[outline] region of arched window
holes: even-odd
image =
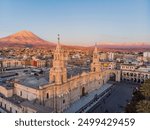
[[[55,75],[53,75],[53,77],[52,81],[55,82]]]
[[[10,107],[10,112],[12,112],[12,107]]]
[[[47,93],[46,96],[47,99],[49,99],[49,93]]]
[[[95,73],[96,70],[94,66],[93,70]]]
[[[63,75],[61,75],[61,83],[63,83]]]
[[[85,96],[85,88],[83,86],[82,91],[82,96]]]
[[[22,91],[20,91],[20,96],[22,96]]]

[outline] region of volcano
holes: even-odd
[[[55,44],[42,39],[33,33],[29,31],[24,30],[19,32],[18,32],[9,36],[2,38],[0,38],[0,46],[3,47],[45,47],[49,46],[54,47],[55,45]]]

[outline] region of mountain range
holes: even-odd
[[[18,32],[16,33],[3,38],[0,38],[0,47],[47,47],[54,48],[56,45],[57,44],[44,40],[36,35],[30,31],[23,30],[23,31]],[[105,42],[101,42],[97,44],[97,47],[100,48],[130,48],[130,49],[133,48],[150,48],[150,43],[146,42],[131,42],[121,43]],[[73,45],[72,46],[66,45],[62,45],[66,48],[83,49],[87,49],[95,47],[93,46],[85,47]]]
[[[99,43],[96,45],[100,48],[131,48],[129,49],[136,48],[150,48],[150,42],[122,42],[118,43],[110,42],[103,42]]]
[[[18,32],[9,36],[2,38],[0,38],[0,46],[7,47],[7,46],[12,47],[38,47],[51,46],[55,46],[55,43],[49,42],[47,41],[42,39],[33,33],[29,31],[24,30],[19,32]]]

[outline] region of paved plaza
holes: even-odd
[[[119,84],[118,82],[112,91],[110,95],[103,100],[97,103],[89,112],[94,113],[117,113],[124,112],[125,107],[127,104],[132,98],[132,94],[134,90],[137,86],[138,86],[140,85],[136,84],[125,82],[120,82]]]

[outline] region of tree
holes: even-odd
[[[150,113],[150,101],[146,100],[142,100],[138,102],[136,106],[136,111],[142,113]]]
[[[145,83],[141,85],[140,90],[141,94],[147,99],[149,100],[150,96],[150,80],[147,80],[144,82]]]
[[[134,95],[130,103],[127,105],[125,110],[127,111],[125,112],[131,112],[129,113],[134,112],[150,112],[150,79],[149,79],[145,81],[144,84],[141,85],[139,89],[140,90],[135,91],[133,94]]]
[[[132,94],[134,95],[131,101],[129,102],[131,103],[128,103],[125,109],[126,112],[129,113],[136,113],[137,111],[136,110],[136,106],[138,102],[145,99],[143,95],[142,95],[140,91],[136,91]]]

